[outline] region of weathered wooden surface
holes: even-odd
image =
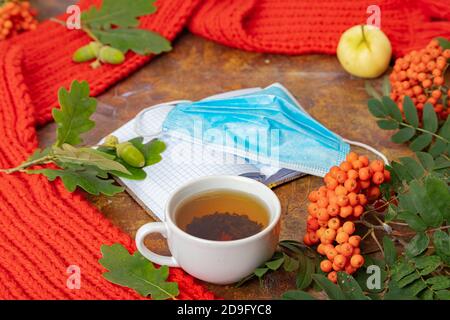
[[[100,104],[96,115],[97,127],[87,137],[87,143],[94,143],[135,116],[141,109],[154,104],[177,99],[187,99],[194,100],[225,91],[256,86],[263,87],[279,81],[292,92],[308,112],[330,129],[348,139],[364,142],[376,148],[392,159],[409,153],[406,148],[389,142],[389,133],[378,129],[366,106],[368,97],[364,89],[364,80],[354,78],[344,72],[334,56],[309,55],[305,56],[287,56],[251,53],[225,47],[186,33],[175,42],[173,51],[157,58],[133,75],[113,87],[99,98]],[[283,204],[281,239],[301,239],[305,230],[306,210],[306,197],[309,191],[321,184],[321,179],[314,177],[306,177],[274,189]],[[153,219],[127,194],[123,193],[111,198],[101,196],[89,198],[104,214],[123,230],[133,236],[138,228]],[[231,286],[208,285],[217,295],[229,299],[258,299],[277,298],[285,291],[295,287],[294,275],[281,272],[267,277],[261,287],[257,280],[237,289]],[[50,124],[40,130],[41,144],[46,145],[53,139],[54,125]],[[164,240],[155,237],[147,243],[150,247],[164,253],[168,253]],[[61,4],[58,0],[58,7],[64,8]]]

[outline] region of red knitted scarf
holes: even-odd
[[[78,193],[68,193],[60,182],[50,183],[42,176],[17,173],[10,175],[0,174],[0,299],[131,299],[140,298],[131,290],[111,284],[102,278],[103,269],[98,262],[101,244],[121,243],[131,251],[135,250],[132,239],[113,225]],[[161,0],[157,2],[158,12],[141,20],[141,27],[159,32],[172,40],[187,23],[192,32],[227,45],[254,51],[292,54],[311,53],[334,53],[340,33],[352,25],[365,23],[368,1],[344,0],[309,1],[302,0]],[[59,87],[66,86],[75,79],[88,81],[94,96],[99,94],[149,61],[150,57],[128,54],[126,63],[119,66],[105,65],[95,70],[88,65],[71,63],[71,54],[90,39],[80,31],[69,31],[54,22],[43,22],[36,31],[24,34],[0,45],[0,168],[7,168],[19,165],[38,145],[35,126],[44,124],[51,120],[51,110],[56,104],[56,92]],[[389,35],[396,55],[423,45],[435,36],[450,36],[450,5],[436,0],[405,1],[400,0],[380,0],[382,29]],[[209,299],[215,297],[181,270],[173,268],[170,272],[170,280],[179,282],[180,299]],[[78,265],[81,270],[81,288],[71,290],[66,285],[68,275],[66,271],[69,265]],[[84,8],[97,1],[87,0],[80,4]]]

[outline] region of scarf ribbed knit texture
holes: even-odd
[[[136,299],[140,297],[132,290],[111,284],[102,277],[104,270],[98,262],[101,244],[121,243],[132,252],[136,249],[131,238],[112,224],[78,192],[68,193],[60,182],[50,183],[43,176],[18,173],[10,175],[0,173],[0,299]],[[186,26],[194,33],[223,44],[251,51],[291,54],[314,53],[334,54],[340,34],[351,25],[365,23],[368,1],[342,0],[312,1],[278,0],[161,0],[156,3],[158,10],[156,14],[141,19],[141,27],[159,32],[171,40]],[[62,86],[68,87],[72,80],[88,80],[92,95],[96,96],[152,59],[129,53],[125,63],[118,66],[104,65],[98,69],[91,69],[89,65],[71,63],[71,54],[90,40],[83,32],[67,30],[54,22],[44,22],[36,30],[0,43],[0,168],[16,167],[38,147],[36,127],[51,121],[51,109],[57,105],[56,91]],[[450,4],[432,0],[412,1],[387,0],[379,2],[382,12],[382,28],[390,38],[395,54],[401,54],[411,49],[423,46],[432,38],[438,36],[450,36]],[[180,269],[171,268],[169,280],[179,282],[180,299],[210,299],[215,297]],[[81,268],[81,289],[67,288],[67,267],[75,264]],[[100,1],[81,1],[82,9]]]

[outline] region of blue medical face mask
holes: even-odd
[[[207,99],[196,102],[182,102],[177,104],[168,114],[163,124],[162,131],[167,135],[207,146],[225,152],[240,156],[270,166],[290,169],[318,176],[324,176],[332,166],[337,165],[343,161],[350,149],[349,145],[339,136],[329,130],[309,115],[281,85],[277,84],[255,92],[229,98],[219,98]]]

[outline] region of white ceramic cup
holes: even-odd
[[[263,184],[249,178],[233,176],[209,176],[194,180],[176,190],[170,198],[165,209],[165,222],[154,222],[143,225],[138,231],[135,238],[137,247],[140,253],[149,260],[157,264],[183,268],[187,272],[197,278],[214,284],[228,284],[236,282],[250,274],[259,266],[273,255],[279,239],[281,207],[279,200],[273,191]],[[184,200],[194,195],[217,189],[245,192],[258,198],[267,206],[270,217],[268,226],[255,235],[242,239],[230,241],[211,241],[192,236],[179,228],[175,223],[175,215],[177,207]],[[150,251],[144,244],[145,237],[152,233],[160,233],[166,238],[172,256],[163,256]]]

